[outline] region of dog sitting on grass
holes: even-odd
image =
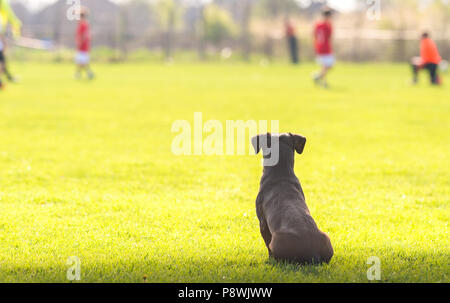
[[[306,205],[304,194],[299,181],[294,172],[294,164],[295,152],[302,155],[306,142],[306,137],[289,133],[277,135],[265,134],[252,138],[252,144],[257,155],[263,149],[264,159],[264,169],[260,184],[260,189],[256,201],[256,210],[260,225],[261,234],[268,249],[269,256],[279,261],[284,261],[301,264],[312,264],[329,263],[333,255],[333,250],[329,236],[319,230]],[[269,154],[277,147],[279,152],[277,163],[271,163],[267,166]]]

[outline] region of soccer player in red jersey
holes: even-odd
[[[325,7],[322,11],[322,20],[318,22],[315,26],[314,32],[315,50],[318,62],[321,66],[322,70],[316,73],[313,78],[316,84],[322,85],[323,87],[327,87],[326,77],[329,71],[335,64],[335,60],[331,43],[333,28],[331,22],[331,20],[333,13],[332,9]]]
[[[80,78],[83,71],[86,71],[87,75],[89,79],[94,79],[94,74],[90,67],[90,53],[89,55],[91,44],[90,27],[87,20],[89,12],[87,8],[82,7],[80,11],[80,22],[79,20],[76,36],[78,50],[75,59],[77,66],[76,78]]]

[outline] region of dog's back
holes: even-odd
[[[287,182],[281,182],[271,187],[268,193],[266,188],[266,194],[261,196],[261,211],[262,211],[272,236],[269,248],[274,258],[278,260],[298,263],[302,264],[327,263],[331,260],[333,253],[333,249],[328,235],[320,231],[310,213],[305,201],[303,193],[299,182],[295,180]]]

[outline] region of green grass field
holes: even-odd
[[[0,282],[66,282],[67,259],[74,255],[81,259],[81,282],[142,282],[145,275],[148,282],[367,282],[367,259],[374,255],[381,259],[381,282],[449,282],[450,152],[450,76],[445,77],[445,87],[429,88],[425,73],[419,86],[408,86],[410,71],[407,65],[339,65],[330,78],[332,89],[315,89],[309,77],[315,66],[215,64],[205,65],[186,64],[96,65],[98,78],[92,82],[73,80],[73,66],[52,64],[16,64],[10,66],[23,78],[20,84],[8,86],[0,95]],[[260,156],[173,156],[171,124],[177,119],[192,120],[196,111],[203,112],[203,120],[280,120],[280,131],[301,133],[309,139],[304,154],[296,156],[296,172],[303,186],[309,207],[320,228],[330,235],[336,254],[329,265],[300,267],[269,261],[254,209],[261,174]]]

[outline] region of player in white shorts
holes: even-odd
[[[85,71],[89,79],[94,79],[94,74],[90,67],[90,49],[91,43],[90,28],[89,24],[87,20],[89,12],[87,8],[83,7],[80,14],[80,22],[79,20],[76,36],[78,49],[77,53],[75,57],[75,61],[77,68],[76,77],[80,79],[82,71]]]

